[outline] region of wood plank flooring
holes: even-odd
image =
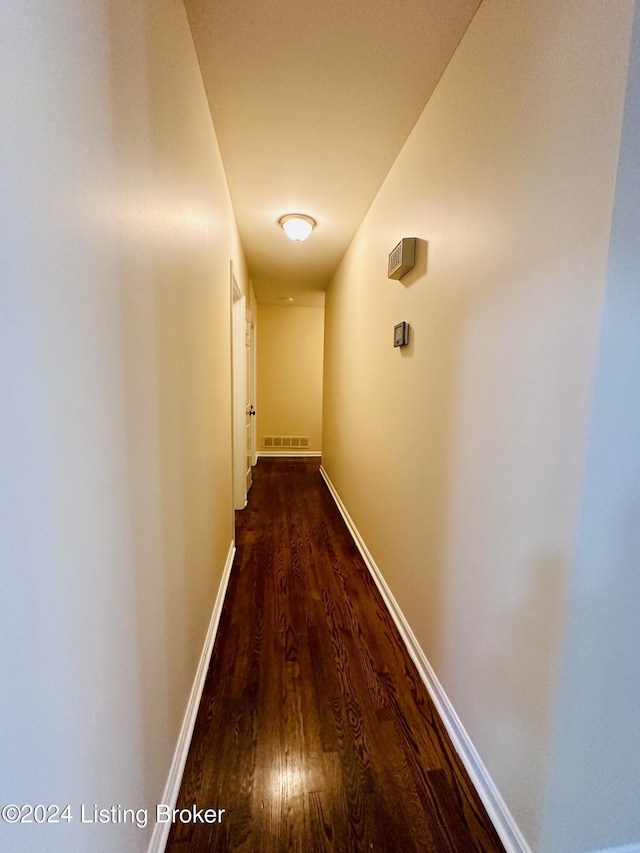
[[[166,850],[170,853],[240,852],[245,853],[344,853],[377,852],[491,853],[504,850],[455,752],[385,606],[319,473],[319,460],[305,458],[261,459],[256,467],[248,507],[237,515],[237,552],[177,806],[226,809],[219,824],[174,823]]]

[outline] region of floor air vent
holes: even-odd
[[[289,449],[309,449],[310,439],[308,436],[262,436],[262,445],[264,449],[276,450]]]

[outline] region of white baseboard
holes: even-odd
[[[321,465],[320,471],[366,565],[383,598],[422,680],[426,687],[473,784],[505,848],[508,853],[531,853],[531,850],[499,792],[435,673],[355,525],[327,473]],[[631,850],[623,853],[637,853]]]
[[[257,456],[260,457],[321,457],[321,451],[293,450],[287,448],[286,450],[276,451],[262,451],[258,452]]]
[[[234,541],[232,541],[228,553],[205,641],[190,695],[170,770],[161,801],[172,809],[175,807],[178,797],[201,697],[219,623],[227,587],[236,550]],[[147,853],[164,853],[171,825],[169,822],[155,824]]]

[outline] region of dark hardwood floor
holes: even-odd
[[[256,467],[248,507],[237,515],[237,552],[177,806],[226,809],[219,824],[174,823],[166,850],[172,853],[299,851],[303,853],[374,851],[460,853],[504,850],[454,750],[390,616],[319,473],[319,460],[301,458],[261,459]]]

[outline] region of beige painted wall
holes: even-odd
[[[0,286],[1,456],[3,515],[0,671],[0,798],[3,802],[71,804],[76,818],[70,826],[0,825],[0,848],[14,852],[57,849],[72,853],[146,850],[152,829],[120,824],[80,825],[79,804],[150,808],[161,799],[232,536],[230,425],[230,258],[246,287],[246,273],[224,175],[184,9],[178,1],[64,0],[60,3],[7,1],[3,3],[0,87],[2,104],[2,273]]]
[[[538,847],[583,466],[592,379],[601,315],[633,6],[632,0],[546,0],[536,3],[491,0],[483,4],[366,217],[327,293],[323,441],[324,465],[507,804],[534,851]],[[417,267],[399,283],[386,278],[387,255],[402,236],[420,237]],[[411,343],[403,352],[392,347],[393,325],[403,319],[411,323]]]
[[[319,452],[322,447],[322,397],[324,308],[260,305],[258,311],[257,381],[258,393],[257,412],[258,452],[262,452],[262,435],[310,436],[309,451]]]
[[[640,370],[640,245],[636,237],[640,230],[640,5],[636,7],[607,276],[607,284],[592,397],[587,454],[581,496],[569,609],[558,698],[543,831],[545,853],[563,849],[640,849],[640,813],[637,796],[640,779],[640,668],[637,663],[640,646],[640,456],[637,449],[640,432],[640,399],[636,389]]]

